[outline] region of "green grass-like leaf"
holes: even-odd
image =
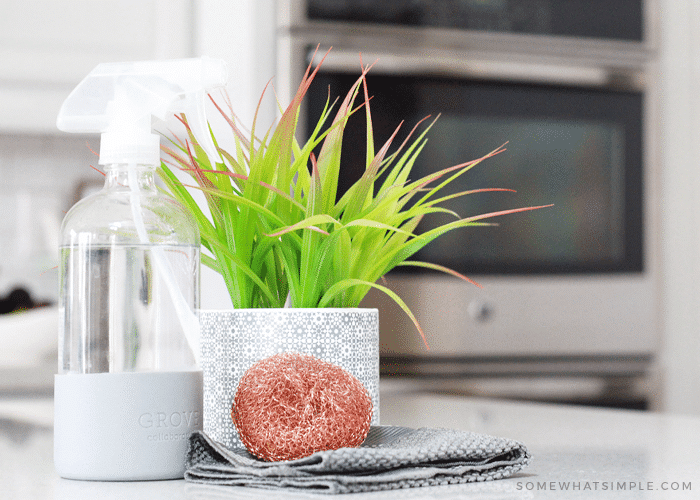
[[[228,152],[219,147],[216,135],[210,131],[219,153],[216,158],[209,158],[188,126],[186,115],[179,116],[187,131],[187,139],[175,138],[171,147],[162,148],[169,158],[158,170],[169,192],[192,212],[200,229],[203,246],[212,254],[203,256],[203,263],[222,274],[235,308],[282,307],[287,303],[294,307],[356,307],[372,287],[384,292],[406,312],[428,345],[418,321],[400,297],[377,281],[396,266],[418,266],[447,273],[478,286],[467,277],[436,264],[409,260],[417,251],[446,232],[490,224],[485,219],[544,207],[528,207],[464,217],[440,206],[444,201],[478,192],[511,190],[499,188],[475,189],[445,195],[445,188],[480,162],[504,151],[503,146],[478,159],[439,170],[420,179],[410,180],[411,168],[424,146],[434,120],[417,133],[423,121],[417,123],[397,150],[389,154],[401,124],[390,138],[375,152],[366,66],[336,110],[329,96],[324,110],[308,140],[300,145],[296,138],[301,103],[320,65],[314,69],[310,64],[290,104],[282,110],[277,125],[270,128],[260,140],[255,136],[257,113],[249,135],[244,132],[230,106],[211,100],[230,126],[236,149]],[[364,110],[366,118],[366,164],[363,176],[337,201],[343,138],[351,114]],[[436,213],[450,213],[456,220],[421,234],[416,233],[419,221]],[[189,190],[193,188],[204,193],[209,216],[196,203]],[[193,178],[193,185],[182,183],[170,168],[179,168]],[[318,158],[312,153],[320,146]],[[354,105],[360,95],[361,104]]]

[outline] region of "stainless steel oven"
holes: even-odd
[[[279,92],[286,103],[319,44],[321,53],[332,47],[309,92],[302,120],[316,118],[328,96],[343,95],[360,72],[360,53],[365,64],[377,61],[368,78],[377,143],[386,139],[402,119],[407,132],[423,116],[441,114],[414,169],[416,176],[484,155],[508,140],[507,151],[470,171],[455,190],[488,187],[514,188],[518,194],[489,194],[463,198],[450,207],[462,215],[526,205],[556,204],[552,209],[501,219],[498,227],[458,231],[423,250],[418,257],[462,271],[485,286],[480,291],[452,278],[431,273],[398,270],[386,277],[390,286],[406,299],[426,331],[431,350],[426,351],[407,317],[383,295],[372,292],[366,304],[380,306],[384,372],[442,377],[529,374],[557,374],[632,377],[645,376],[653,364],[658,334],[658,187],[656,179],[657,133],[655,128],[654,19],[652,2],[635,1],[606,3],[574,0],[505,0],[419,1],[310,0],[282,2],[283,16],[278,38]],[[344,144],[344,177],[350,182],[361,174],[353,165],[363,165],[362,139],[364,130],[358,122]]]

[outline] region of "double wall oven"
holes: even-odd
[[[414,177],[482,156],[507,142],[507,150],[463,175],[454,191],[490,187],[515,189],[518,193],[487,193],[454,199],[447,207],[464,216],[521,206],[555,204],[553,208],[501,218],[497,227],[456,230],[423,249],[416,258],[441,264],[468,275],[485,287],[477,290],[454,278],[416,268],[398,269],[385,278],[412,308],[424,328],[432,350],[426,351],[416,331],[400,309],[380,293],[371,293],[365,305],[381,307],[380,323],[384,373],[445,380],[467,379],[476,376],[565,375],[602,377],[612,382],[645,377],[653,367],[658,335],[658,303],[657,206],[654,53],[655,18],[652,2],[636,1],[609,3],[597,0],[390,0],[382,3],[365,0],[287,0],[280,3],[283,13],[278,34],[278,92],[286,102],[309,64],[319,63],[311,58],[317,45],[321,54],[332,47],[310,89],[300,118],[313,124],[328,97],[343,96],[360,73],[360,53],[365,64],[377,61],[368,76],[376,143],[383,143],[403,119],[405,134],[423,117],[440,115],[414,168]],[[360,176],[364,167],[363,115],[347,131],[341,168],[346,186]]]

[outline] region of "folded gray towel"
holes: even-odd
[[[278,462],[268,462],[257,459],[244,449],[229,449],[211,439],[202,432],[193,433],[190,438],[185,479],[197,483],[308,491],[331,494],[376,491],[402,488],[493,480],[508,477],[528,465],[531,456],[524,445],[516,441],[457,430],[423,428],[417,429],[389,426],[372,426],[364,443],[358,448],[344,448],[319,452],[300,459]]]

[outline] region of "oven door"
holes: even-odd
[[[412,179],[422,178],[443,168],[476,159],[507,143],[507,151],[479,165],[452,182],[449,194],[484,188],[505,188],[518,190],[516,194],[486,193],[455,198],[440,205],[464,217],[524,206],[555,204],[553,209],[498,219],[499,228],[462,230],[446,233],[417,254],[418,260],[430,261],[469,275],[605,273],[643,271],[642,196],[642,116],[643,94],[640,90],[551,84],[412,74],[385,74],[380,67],[367,76],[376,145],[384,142],[402,121],[404,125],[393,144],[400,145],[415,123],[428,116],[436,118],[425,145],[412,169]],[[357,78],[357,73],[322,66],[307,94],[307,130],[313,130],[329,95],[345,95]],[[350,118],[345,134],[339,195],[345,192],[364,172],[365,115],[361,111]],[[449,214],[434,214],[420,223],[420,233],[454,220]]]

